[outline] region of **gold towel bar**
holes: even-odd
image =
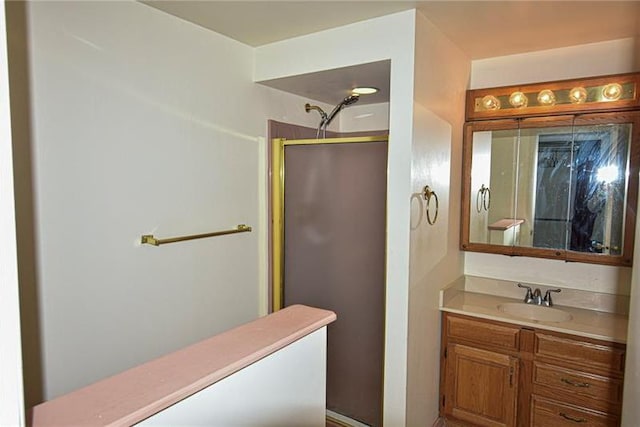
[[[234,229],[202,234],[169,238],[162,239],[158,239],[151,235],[142,235],[141,240],[141,244],[148,244],[156,246],[159,246],[163,244],[172,243],[190,240],[212,237],[230,234],[240,233],[245,232],[251,232],[252,228],[244,224],[240,224]]]

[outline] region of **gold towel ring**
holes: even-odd
[[[439,208],[439,203],[437,194],[427,185],[423,190],[423,196],[426,202],[426,217],[427,221],[430,225],[434,225],[437,219]],[[430,209],[430,201],[432,197],[435,198],[435,214],[433,218],[431,218]]]

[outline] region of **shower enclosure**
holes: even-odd
[[[272,156],[273,272],[273,298],[274,310],[294,304],[303,304],[335,311],[339,319],[328,328],[327,371],[327,410],[372,426],[379,426],[382,422],[383,357],[384,353],[385,263],[387,136],[297,140],[274,139]]]

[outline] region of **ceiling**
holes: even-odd
[[[253,47],[409,9],[416,8],[472,59],[478,59],[632,37],[640,37],[640,1],[547,1],[543,0],[483,1],[372,1],[362,0],[340,1],[211,1],[172,0],[166,1],[148,0],[143,3],[222,34]],[[354,67],[269,82],[270,86],[328,103],[338,103],[353,84],[372,85],[383,88],[386,78],[386,92],[375,97],[361,97],[361,103],[383,102],[388,95],[389,67],[377,63],[365,71]],[[362,76],[367,76],[367,81],[361,81]]]
[[[312,73],[293,76],[261,82],[271,87],[329,104],[335,104],[350,94],[352,89],[356,87],[374,87],[380,90],[376,94],[360,96],[358,105],[388,102],[390,93],[390,61],[387,60]]]

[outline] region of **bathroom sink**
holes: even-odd
[[[563,310],[550,307],[519,303],[506,303],[498,305],[499,310],[512,316],[528,320],[552,322],[561,322],[569,320],[572,318],[571,314]]]

